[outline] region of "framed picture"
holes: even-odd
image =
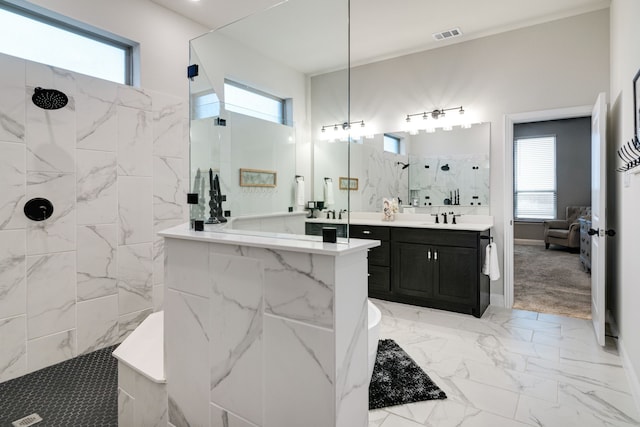
[[[277,172],[275,171],[253,169],[241,168],[240,171],[240,186],[253,187],[276,187],[277,183]]]
[[[358,190],[358,178],[339,177],[339,189],[344,190]]]
[[[639,85],[640,75],[640,69],[633,79],[633,94],[634,116],[634,137],[640,139],[640,89]]]

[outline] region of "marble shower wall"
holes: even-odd
[[[78,355],[120,342],[150,313],[163,307],[163,240],[155,236],[155,232],[186,221],[186,213],[183,209],[188,170],[188,104],[179,98],[129,87],[0,54],[0,251],[0,383]],[[65,92],[69,99],[68,105],[58,110],[42,110],[30,101],[35,87],[52,88]],[[25,202],[34,197],[47,197],[55,205],[53,214],[47,221],[35,222],[27,219],[23,212]]]

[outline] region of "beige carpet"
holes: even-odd
[[[551,246],[547,251],[542,245],[514,245],[514,308],[525,310],[589,319],[591,318],[591,283],[590,275],[584,271],[579,260],[579,254],[570,252],[560,247]]]

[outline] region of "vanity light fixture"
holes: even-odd
[[[333,130],[337,132],[340,128],[343,130],[347,130],[351,129],[351,125],[359,123],[361,128],[365,128],[365,124],[364,120],[359,120],[361,121],[356,121],[339,123],[327,125],[323,125],[321,128],[321,132],[323,133],[329,128],[333,128]]]
[[[435,109],[429,112],[425,111],[420,113],[408,114],[406,117],[406,123],[410,123],[412,117],[421,116],[423,120],[427,120],[429,116],[434,119],[437,120],[446,116],[446,111],[450,111],[457,110],[460,114],[464,114],[465,112],[462,106],[458,107],[446,108]]]

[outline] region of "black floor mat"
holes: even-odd
[[[388,339],[379,341],[375,365],[369,389],[369,409],[375,409],[420,401],[438,399],[445,399],[446,395],[395,341]]]

